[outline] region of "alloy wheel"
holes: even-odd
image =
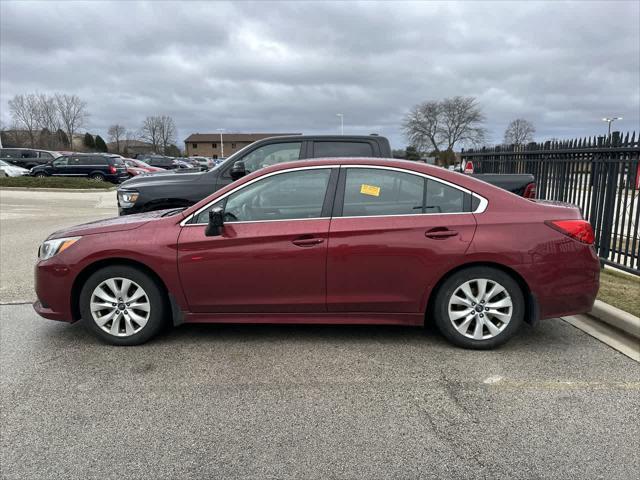
[[[129,279],[117,277],[107,279],[100,283],[94,290],[91,296],[90,303],[91,314],[95,323],[103,330],[111,335],[119,337],[128,337],[137,333],[143,329],[148,322],[151,310],[150,298],[141,286]]]
[[[476,340],[486,340],[498,336],[507,326],[513,315],[513,303],[511,297],[505,287],[493,280],[481,278],[467,281],[456,288],[449,301],[448,308],[449,319],[457,331],[465,337]]]

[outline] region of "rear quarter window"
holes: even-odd
[[[350,142],[328,141],[318,141],[314,143],[314,157],[318,158],[331,157],[370,157],[374,155],[373,149],[371,144],[367,142]]]

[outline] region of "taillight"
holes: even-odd
[[[536,184],[534,183],[529,183],[525,188],[523,195],[523,198],[531,199],[535,199],[536,197]]]
[[[115,166],[111,165],[109,165],[109,171],[111,174],[115,174],[117,171]]]
[[[586,244],[594,244],[594,233],[591,224],[584,220],[558,220],[556,221],[550,221],[544,222],[550,227],[574,239]]]

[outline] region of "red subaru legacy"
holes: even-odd
[[[590,311],[599,286],[599,262],[594,250],[592,229],[575,206],[527,200],[465,175],[414,162],[353,158],[303,161],[274,165],[252,173],[188,208],[138,214],[86,224],[56,232],[42,244],[36,269],[36,311],[45,318],[73,322],[82,318],[95,335],[114,345],[134,345],[150,340],[164,325],[188,322],[386,324],[418,326],[433,320],[447,340],[468,348],[491,348],[506,342],[524,322]]]

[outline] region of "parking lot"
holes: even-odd
[[[116,214],[114,192],[64,193],[0,191],[1,264],[0,307],[1,468],[3,478],[491,478],[637,478],[640,473],[640,365],[560,319],[545,321],[533,328],[526,325],[510,343],[496,351],[467,351],[450,346],[434,329],[380,327],[184,325],[141,347],[121,348],[100,344],[79,322],[71,325],[40,319],[26,302],[33,300],[32,269],[38,244],[56,228]]]

